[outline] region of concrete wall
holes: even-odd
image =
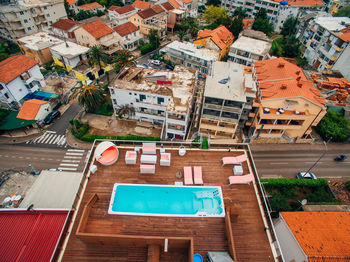
[[[41,106],[35,118],[35,120],[43,120],[52,110],[52,109],[49,103],[48,103],[41,105]]]
[[[275,226],[275,230],[278,237],[279,241],[282,251],[284,259],[285,262],[304,262],[308,261],[307,257],[300,246],[286,223],[283,219],[283,217],[279,218],[281,219],[278,219],[274,226]]]
[[[94,46],[99,44],[97,40],[89,33],[83,28],[81,27],[74,31],[76,39],[78,44],[88,47]]]
[[[348,45],[344,50],[336,62],[333,66],[333,70],[339,70],[345,78],[349,81],[350,81],[350,65],[349,60],[350,62],[350,45]]]

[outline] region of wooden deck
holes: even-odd
[[[147,248],[135,247],[121,247],[109,245],[88,244],[79,239],[75,234],[82,212],[84,205],[93,194],[98,194],[99,199],[93,206],[86,225],[85,232],[92,233],[177,237],[193,237],[194,243],[194,252],[206,257],[206,251],[228,251],[228,245],[225,230],[225,218],[184,218],[108,215],[108,208],[114,183],[165,184],[173,185],[175,181],[183,181],[175,177],[176,172],[183,170],[183,166],[193,166],[198,165],[202,166],[204,183],[222,186],[225,201],[231,201],[240,205],[241,212],[237,219],[231,218],[237,261],[274,261],[260,212],[253,185],[228,185],[228,177],[233,174],[231,165],[222,166],[221,158],[225,156],[235,156],[240,154],[244,151],[189,150],[184,157],[178,156],[177,151],[166,150],[171,153],[171,167],[156,166],[156,175],[139,174],[139,155],[137,165],[126,165],[124,160],[126,149],[121,149],[119,160],[113,166],[104,166],[98,165],[98,171],[90,177],[66,250],[62,261],[99,261],[103,260],[124,261],[147,261]],[[161,249],[160,256],[160,261],[187,261],[187,252],[183,250],[172,250],[169,245],[169,252],[165,253]],[[246,161],[243,165],[244,174],[249,173],[248,165]]]

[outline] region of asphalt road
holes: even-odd
[[[324,151],[323,146],[319,146],[315,149],[298,147],[292,147],[285,145],[283,150],[283,146],[279,146],[278,150],[269,149],[265,150],[256,150],[252,149],[252,152],[254,160],[259,176],[263,178],[294,178],[299,171],[306,171],[317,161]],[[319,178],[331,178],[350,177],[350,149],[348,145],[328,145],[328,150],[324,156],[310,172],[314,173]],[[336,162],[332,159],[341,154],[345,154],[349,157],[343,162]]]
[[[149,63],[149,61],[152,59],[150,58],[149,57],[151,53],[146,55],[145,55],[137,59],[136,58],[136,63],[137,65],[141,65],[146,64],[152,67],[152,68],[160,70],[165,69],[165,64],[163,63],[159,66]],[[157,51],[159,50],[157,50],[153,52],[151,52],[153,53],[151,54],[159,52]]]
[[[56,132],[56,134],[60,135],[64,135],[67,128],[69,124],[69,120],[74,118],[78,113],[81,110],[82,106],[77,102],[76,102],[72,104],[71,105],[64,113],[60,118],[54,120],[53,124],[50,126],[48,130]]]
[[[80,172],[84,170],[86,156],[88,151],[84,150],[60,149],[31,147],[18,145],[0,145],[0,169],[4,169],[16,167],[20,166],[24,166],[32,164],[36,170],[51,169],[65,169],[64,171]]]

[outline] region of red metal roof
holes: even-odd
[[[19,211],[0,211],[0,247],[1,261],[8,262],[16,261],[19,262],[32,262],[49,261],[55,252],[56,246],[60,238],[68,213],[68,211]]]

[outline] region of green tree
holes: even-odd
[[[110,62],[110,59],[107,53],[105,53],[103,49],[101,47],[97,46],[94,46],[89,49],[89,54],[90,58],[89,60],[91,64],[100,66],[99,67],[99,70],[101,70],[102,66],[102,62],[106,64]]]
[[[0,53],[0,61],[2,61],[8,58],[10,56],[6,53]]]
[[[316,128],[317,131],[325,141],[329,140],[331,137],[333,142],[344,142],[349,138],[350,134],[350,128],[349,130],[350,121],[346,120],[340,113],[337,113],[332,111],[328,111],[327,113],[322,119]]]
[[[65,10],[67,14],[68,18],[72,18],[74,15],[73,9],[72,11],[69,7],[69,6],[68,2],[65,0],[64,3]]]
[[[78,0],[77,2],[77,6],[79,6],[83,5],[87,3],[85,0]]]
[[[156,48],[157,49],[159,47],[160,43],[160,39],[158,34],[158,30],[152,29],[148,32],[150,33],[145,36],[148,38],[150,44],[154,45]]]
[[[234,35],[235,39],[237,39],[240,33],[243,29],[243,18],[239,16],[235,18],[232,22],[229,28],[228,28],[233,35]]]
[[[204,18],[207,23],[213,23],[220,19],[222,19],[228,16],[228,13],[226,9],[221,7],[218,7],[211,5],[205,11],[203,15]]]
[[[135,115],[135,108],[129,105],[123,105],[118,107],[118,114],[119,118],[123,118],[125,116],[129,116],[127,117]]]
[[[233,16],[235,17],[239,16],[237,17],[245,18],[247,16],[247,12],[245,8],[241,7],[237,8],[234,10]]]
[[[206,6],[204,5],[200,5],[198,8],[198,12],[200,13],[204,13],[205,9],[206,11]]]
[[[113,58],[113,63],[117,65],[120,69],[126,66],[127,66],[131,65],[135,63],[135,59],[134,55],[132,55],[130,51],[126,50],[122,50],[118,51],[114,59]]]
[[[285,38],[295,34],[297,29],[298,18],[290,17],[285,20],[285,21],[282,28],[281,33],[283,36]]]
[[[188,31],[193,38],[196,37],[199,31],[199,29],[198,24],[195,24],[191,25]]]
[[[268,19],[267,14],[267,10],[265,8],[261,8],[261,10],[260,8],[257,14],[256,13],[255,19],[260,18],[264,19]]]
[[[299,41],[296,37],[295,35],[294,35],[287,38],[283,39],[283,43],[282,56],[291,58],[295,58],[299,56],[301,52],[300,49],[301,45]]]
[[[341,17],[350,17],[350,5],[346,5],[348,6],[343,7],[339,10],[337,10],[339,11],[332,16]]]
[[[104,12],[100,10],[98,10],[97,9],[96,16],[100,17],[104,15]]]
[[[181,30],[177,32],[177,34],[181,42],[183,41],[183,39],[186,34],[186,32]]]
[[[107,4],[106,7],[108,8],[113,5],[118,6],[124,6],[123,2],[120,0],[107,0]]]
[[[255,19],[253,24],[252,29],[259,31],[261,31],[268,35],[273,31],[273,26],[269,21],[268,19],[264,19],[261,17],[257,17],[259,18]]]
[[[74,17],[74,19],[78,21],[82,20],[87,19],[95,15],[96,14],[89,11],[80,10]]]
[[[219,0],[208,0],[206,3],[207,6],[211,6],[212,5],[213,6],[217,6],[218,8],[221,4],[221,1]]]
[[[80,85],[82,86],[76,88],[73,93],[72,98],[78,97],[78,100],[80,104],[84,106],[86,112],[96,112],[99,107],[104,103],[104,94],[103,90],[96,86],[92,84],[88,86],[86,85]]]

